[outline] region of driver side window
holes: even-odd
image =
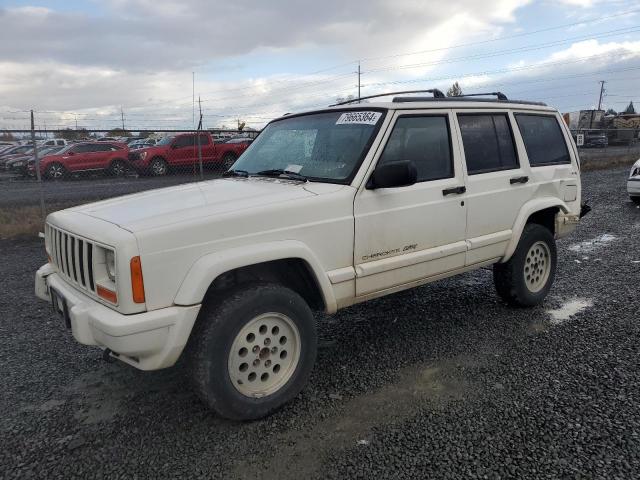
[[[398,118],[378,163],[380,165],[397,161],[411,161],[416,165],[418,182],[428,181],[454,177],[454,172],[448,118],[445,114],[436,116],[406,116]]]

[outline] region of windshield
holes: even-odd
[[[276,121],[268,125],[234,165],[234,170],[241,170],[251,174],[269,170],[284,170],[305,176],[310,180],[344,183],[349,180],[362,160],[384,116],[383,112],[370,110],[352,111],[345,112],[337,111],[304,115]]]
[[[176,136],[168,136],[164,137],[158,142],[157,141],[157,145],[169,145],[175,137]]]

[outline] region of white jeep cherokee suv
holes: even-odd
[[[570,133],[557,111],[538,103],[483,98],[445,97],[437,90],[429,90],[435,97],[395,97],[392,102],[343,104],[316,111],[287,115],[270,122],[223,178],[149,191],[55,212],[47,217],[45,237],[49,262],[37,271],[35,288],[38,297],[51,302],[79,343],[100,346],[106,354],[145,371],[170,367],[183,355],[198,394],[215,412],[232,419],[251,419],[265,416],[296,396],[308,380],[316,355],[316,330],[312,310],[335,313],[338,309],[492,264],[496,291],[509,305],[530,306],[539,304],[550,290],[556,270],[556,240],[574,231],[581,213],[581,188],[578,155]]]

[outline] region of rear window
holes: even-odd
[[[515,117],[524,142],[529,161],[531,166],[539,166],[571,163],[566,143],[556,116],[525,114],[516,114]]]
[[[460,126],[468,172],[470,175],[502,170],[515,169],[519,167],[518,161],[507,114],[458,114],[458,121]]]

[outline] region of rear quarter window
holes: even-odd
[[[521,114],[517,113],[515,116],[525,147],[531,167],[549,165],[570,164],[570,157],[566,142],[556,116],[533,114]]]

